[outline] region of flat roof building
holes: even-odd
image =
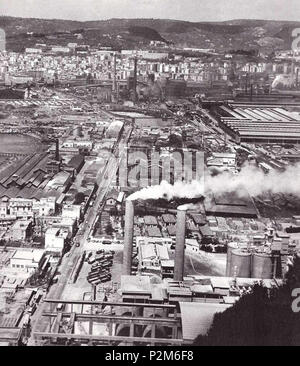
[[[10,267],[15,269],[22,270],[26,272],[31,272],[37,269],[38,269],[42,262],[42,259],[44,255],[45,251],[42,249],[17,249],[13,255],[10,259]]]

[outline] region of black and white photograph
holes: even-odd
[[[300,1],[295,0],[0,0],[0,347],[35,347],[98,346],[99,361],[122,361],[132,365],[148,361],[169,361],[200,362],[202,349],[224,347],[300,346]]]

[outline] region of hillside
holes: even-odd
[[[33,46],[37,43],[56,44],[65,44],[69,42],[75,42],[89,44],[93,46],[102,45],[109,45],[117,48],[138,47],[148,44],[150,40],[159,40],[172,42],[176,45],[183,47],[214,48],[220,51],[232,49],[262,49],[271,52],[276,49],[290,49],[292,40],[291,33],[294,28],[300,27],[300,22],[267,21],[263,20],[237,20],[222,22],[199,22],[195,23],[184,21],[156,19],[114,19],[98,21],[81,22],[75,21],[61,20],[30,19],[7,17],[0,17],[0,27],[7,32],[7,49],[20,50],[25,47]]]

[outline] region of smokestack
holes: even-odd
[[[59,139],[56,139],[56,144],[55,159],[57,161],[59,161]]]
[[[133,201],[129,200],[126,200],[125,207],[125,227],[124,242],[123,263],[123,269],[122,271],[123,275],[131,275],[132,260],[133,242],[133,238],[134,216],[134,205]]]
[[[182,208],[178,208],[177,211],[176,235],[175,260],[174,275],[174,280],[177,281],[181,281],[183,280],[184,270],[184,253],[185,241],[186,219],[186,209]]]
[[[116,74],[116,53],[114,53],[114,57],[113,58],[114,62],[113,69],[113,92],[116,92],[117,90]]]
[[[134,101],[136,101],[137,97],[137,57],[135,57],[134,60],[134,76],[133,83],[134,85],[133,84],[134,92]]]
[[[245,94],[247,94],[248,88],[248,73],[246,73],[245,89]]]

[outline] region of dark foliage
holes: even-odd
[[[83,201],[84,203],[85,197],[84,193],[80,192],[78,192],[75,197],[75,202],[73,202],[77,205],[81,204]]]
[[[154,40],[166,42],[166,41],[157,31],[153,29],[148,27],[136,26],[132,26],[128,29],[131,35],[142,37],[146,39],[153,40]]]

